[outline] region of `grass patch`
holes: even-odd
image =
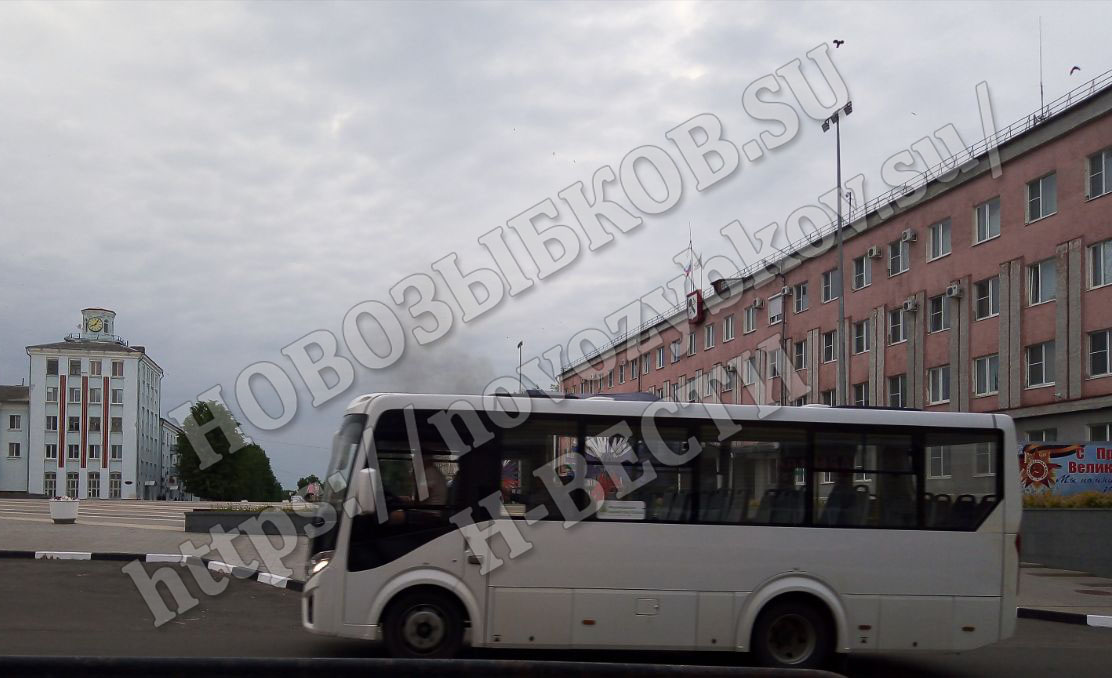
[[[1092,491],[1087,491],[1067,496],[1062,496],[1047,494],[1024,494],[1023,499],[1023,507],[1028,508],[1071,508],[1075,509],[1092,508],[1112,508],[1112,493]]]

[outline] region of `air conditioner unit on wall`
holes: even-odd
[[[903,310],[906,312],[916,312],[918,309],[918,302],[913,298],[907,298],[903,303]]]
[[[902,231],[901,236],[901,242],[905,242],[912,243],[916,242],[917,238],[916,232],[913,229],[909,228]]]
[[[752,306],[759,309],[764,307],[764,300],[759,297],[754,299]]]
[[[792,288],[789,286],[785,286],[781,288],[779,295],[784,296],[792,296]]]
[[[879,258],[881,254],[878,246],[873,245],[869,247],[866,253],[868,257],[874,259]]]
[[[963,290],[961,286],[956,282],[952,282],[946,289],[946,296],[953,298],[959,298],[963,295]]]

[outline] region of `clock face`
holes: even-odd
[[[95,332],[99,332],[102,328],[102,320],[98,317],[94,317],[89,320],[88,326],[89,330]]]

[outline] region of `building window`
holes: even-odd
[[[687,336],[688,341],[687,342],[687,355],[691,356],[696,355],[697,351],[697,341],[694,329],[691,330]]]
[[[102,361],[99,359],[90,360],[90,376],[102,376]]]
[[[951,223],[948,218],[947,220],[934,224],[929,227],[929,242],[928,261],[937,259],[951,253]]]
[[[853,284],[853,289],[858,290],[871,285],[871,261],[867,255],[853,259],[853,267],[854,271]]]
[[[802,282],[795,285],[793,290],[794,308],[794,312],[798,314],[808,309],[809,305],[808,286],[808,282]]]
[[[808,360],[807,341],[804,340],[793,343],[793,365],[796,370],[803,370],[808,368]]]
[[[54,376],[58,375],[58,359],[54,358],[51,358],[46,360],[46,374],[49,376]]]
[[[735,315],[727,315],[723,321],[723,341],[726,342],[733,340],[735,335]]]
[[[1052,173],[1027,184],[1027,222],[1029,223],[1055,213],[1056,209],[1056,174]]]
[[[112,363],[112,377],[124,377],[124,365],[123,361],[117,361],[113,360]]]
[[[1026,347],[1026,358],[1027,380],[1026,384],[1028,388],[1050,385],[1055,383],[1054,356],[1055,341],[1049,341]]]
[[[58,453],[57,444],[46,444],[44,453],[45,459],[52,460],[56,460]]]
[[[101,432],[101,418],[96,416],[89,418],[89,432]]]
[[[840,277],[838,269],[833,269],[822,274],[822,288],[821,292],[822,302],[825,303],[838,298],[840,294]]]
[[[940,446],[931,446],[927,448],[928,454],[928,478],[948,478],[951,474],[950,470],[951,450],[949,446],[942,445]]]
[[[870,341],[869,337],[870,331],[870,322],[868,318],[854,324],[853,329],[854,333],[853,342],[854,353],[857,354],[867,352],[870,348]]]
[[[889,277],[908,271],[910,260],[910,243],[901,240],[889,244],[888,249],[888,273]]]
[[[1106,240],[1089,247],[1090,257],[1090,287],[1094,288],[1112,284],[1112,240]]]
[[[992,394],[998,392],[998,374],[999,362],[998,355],[995,354],[974,359],[974,394],[980,396]]]
[[[782,373],[783,353],[778,347],[769,353],[769,377],[770,379],[779,377]]]
[[[834,362],[837,358],[837,352],[836,348],[837,342],[837,338],[836,329],[822,334],[822,359],[824,363]]]
[[[54,415],[47,415],[45,419],[45,427],[47,431],[58,431],[58,417]]]
[[[808,397],[805,395],[791,402],[793,406],[800,407],[804,406],[808,404]]]
[[[8,458],[21,458],[20,442],[9,442],[8,449]]]
[[[744,362],[743,372],[742,376],[743,384],[747,386],[754,384],[758,375],[758,358],[754,355],[749,355]]]
[[[1027,438],[1028,442],[1052,442],[1057,440],[1057,428],[1046,428],[1042,429],[1032,430],[1027,433]]]
[[[1109,359],[1109,344],[1112,337],[1112,329],[1089,333],[1089,357],[1090,377],[1106,376],[1112,373],[1112,366]]]
[[[1028,267],[1028,283],[1029,305],[1034,305],[1054,300],[1056,296],[1056,265],[1054,259],[1048,259]]]
[[[779,323],[783,320],[783,296],[779,295],[769,297],[768,302],[768,319],[769,325],[773,325]]]
[[[69,416],[67,420],[67,432],[78,432],[80,429],[80,417],[76,416]]]
[[[122,417],[111,417],[110,422],[110,432],[115,433],[123,433],[122,421]]]
[[[988,476],[995,475],[994,462],[995,455],[992,445],[987,443],[977,443],[974,452],[974,475],[979,476]]]
[[[722,391],[731,391],[733,387],[735,372],[727,366],[727,368],[719,371],[722,381]]]
[[[656,350],[656,367],[658,370],[663,368],[665,364],[665,351],[664,347],[658,347]]]
[[[81,389],[76,387],[72,387],[68,389],[68,403],[79,403],[81,395]]]
[[[982,320],[999,314],[999,297],[1000,281],[999,276],[994,276],[974,284],[975,306],[974,305],[975,320]]]
[[[612,369],[608,371],[607,378],[607,388],[613,388],[614,384],[614,370]]]
[[[820,393],[821,403],[828,406],[835,406],[835,401],[836,401],[834,388],[833,389],[825,390]]]
[[[715,343],[715,325],[712,323],[708,323],[704,328],[704,349],[710,349],[714,347]]]
[[[88,491],[88,498],[99,498],[100,494],[100,473],[89,473],[87,477]]]
[[[975,244],[1000,236],[1000,201],[997,197],[979,205],[975,209]]]
[[[77,472],[70,472],[66,474],[66,496],[77,499],[79,491],[79,477]]]
[[[90,388],[89,393],[89,404],[101,404],[101,388]]]
[[[749,333],[755,331],[756,325],[757,308],[754,306],[749,306],[744,309],[743,324],[743,333]]]
[[[58,387],[46,387],[46,402],[51,403],[58,403]]]
[[[44,493],[47,497],[52,498],[56,496],[56,472],[44,472]]]
[[[715,376],[718,370],[716,369],[710,374],[705,375],[702,380],[704,385],[704,397],[708,397],[716,395],[717,378]]]
[[[121,484],[122,477],[120,472],[111,472],[109,475],[109,498],[113,499],[117,499],[121,498]]]
[[[69,376],[81,376],[81,363],[80,359],[69,359],[69,370],[68,372]]]
[[[80,450],[79,445],[75,444],[68,444],[67,447],[67,460],[78,460],[80,457]]]
[[[950,398],[950,369],[949,364],[928,369],[928,402],[933,405],[949,402]]]
[[[1112,149],[1107,149],[1088,158],[1089,183],[1088,198],[1092,199],[1103,195],[1112,191]]]
[[[650,371],[649,354],[644,354],[641,356],[642,374],[648,375]],[[663,360],[664,356],[663,351],[663,347],[658,349],[658,368],[663,367]]]
[[[930,298],[928,302],[929,313],[928,320],[928,331],[932,333],[950,329],[949,310],[949,303],[948,299],[944,294]]]
[[[16,431],[21,430],[21,415],[9,415],[9,422],[8,426],[9,430],[14,430]]]
[[[861,382],[853,385],[853,391],[854,405],[860,407],[864,407],[869,405],[869,382]]]
[[[1088,427],[1090,442],[1105,442],[1112,441],[1112,423],[1100,423],[1098,424],[1090,424]]]
[[[906,332],[904,320],[904,310],[900,308],[888,312],[888,340],[890,345],[897,344],[906,340]]]
[[[88,455],[90,459],[100,459],[100,452],[101,448],[99,444],[90,444],[88,448]]]
[[[907,402],[907,382],[905,374],[890,376],[888,379],[888,401],[890,407],[901,408],[906,406]]]

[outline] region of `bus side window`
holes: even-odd
[[[796,427],[756,425],[744,427],[740,433],[724,439],[716,426],[707,424],[700,427],[699,436],[703,450],[699,462],[699,513],[701,522],[738,524],[745,523],[795,525],[804,523],[806,503],[806,432]]]
[[[995,506],[997,494],[999,446],[996,433],[987,431],[929,431],[924,436],[926,478],[925,483],[930,499],[924,502],[926,527],[937,529],[972,530],[979,525]]]

